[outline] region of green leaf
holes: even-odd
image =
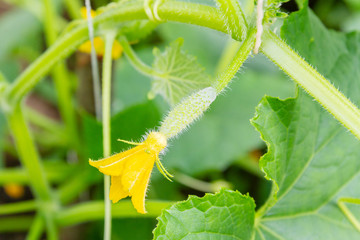
[[[184,43],[182,49],[186,51],[191,52],[192,55],[196,56],[199,63],[206,68],[206,72],[210,74],[215,74],[215,70],[217,66],[217,60],[221,57],[223,49],[226,44],[227,40],[224,36],[218,32],[214,31],[209,31],[204,28],[199,28],[198,26],[178,23],[174,22],[169,22],[165,24],[160,24],[157,30],[161,36],[161,38],[165,40],[166,44],[170,44],[173,40],[174,41],[180,37],[184,39]],[[216,4],[212,1],[211,1],[214,5]],[[208,5],[211,3],[205,3]]]
[[[194,196],[190,196],[188,200],[181,202],[175,204],[169,208],[163,211],[162,215],[158,219],[159,223],[154,231],[154,239],[160,240],[163,239],[180,240],[181,239],[185,240],[190,239],[194,240],[198,239],[227,240],[238,240],[242,239],[246,240],[251,238],[253,232],[255,203],[251,197],[233,191],[222,189],[218,194],[207,194],[202,198]]]
[[[254,126],[261,132],[262,138],[268,143],[268,153],[260,160],[260,165],[269,179],[273,180],[278,188],[277,195],[270,199],[257,228],[257,239],[352,239],[360,239],[360,233],[353,226],[337,205],[338,199],[342,197],[359,198],[360,166],[360,142],[342,126],[325,110],[306,93],[299,89],[297,97],[283,101],[276,98],[264,97],[257,109],[257,114],[253,121]],[[286,42],[330,80],[340,90],[356,104],[360,104],[360,34],[353,33],[346,35],[326,30],[309,9],[305,8],[299,12],[293,14],[286,20],[282,29],[282,35]],[[350,210],[360,221],[360,207],[355,205],[349,206]],[[272,206],[274,199],[276,203]]]
[[[158,75],[153,78],[151,91],[149,96],[153,97],[157,94],[159,94],[165,98],[171,106],[178,103],[183,97],[187,96],[197,90],[210,86],[211,78],[205,73],[205,69],[197,62],[196,57],[189,55],[180,49],[183,44],[183,39],[180,38],[171,43],[169,47],[168,46],[162,54],[158,48],[153,49],[155,58],[153,65],[154,70],[159,73]]]

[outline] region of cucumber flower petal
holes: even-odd
[[[159,158],[160,152],[164,150],[167,145],[167,140],[165,136],[158,132],[150,132],[145,140],[141,143],[135,143],[121,140],[119,140],[137,146],[128,150],[97,161],[89,159],[89,164],[95,167],[104,174],[111,176],[110,199],[114,203],[118,202],[119,200],[128,196],[130,197],[135,208],[139,213],[146,213],[145,206],[145,199],[146,193],[154,163],[156,164],[162,174],[169,180],[171,176],[162,165]]]

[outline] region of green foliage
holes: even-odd
[[[174,204],[169,208],[164,210],[158,219],[159,223],[154,231],[154,239],[160,240],[165,239],[179,240],[182,239],[212,239],[217,240],[224,239],[228,240],[243,239],[250,239],[253,232],[255,214],[254,210],[255,204],[252,198],[233,191],[223,189],[218,194],[207,194],[201,198],[194,196],[190,196],[188,200]]]
[[[265,1],[264,11],[265,9],[264,20],[266,22],[271,23],[275,20],[279,18],[284,18],[288,15],[286,13],[281,11],[280,7],[282,3],[288,2],[290,0],[266,0],[268,1]]]
[[[230,84],[229,88],[224,95],[219,96],[202,118],[191,127],[191,131],[187,131],[173,141],[168,153],[164,157],[167,166],[178,169],[192,175],[197,175],[212,170],[225,168],[238,158],[257,148],[262,146],[258,133],[254,130],[249,121],[254,114],[254,109],[264,94],[267,94],[282,97],[288,97],[293,95],[293,84],[282,75],[277,73],[262,72],[258,69],[254,70],[248,69],[245,73],[240,75]],[[216,149],[216,151],[210,151],[210,149]]]
[[[125,110],[115,115],[111,119],[111,144],[112,142],[111,150],[115,153],[131,147],[127,144],[117,141],[117,139],[122,139],[140,141],[143,135],[150,129],[152,129],[157,125],[161,118],[158,109],[151,100],[142,104],[136,105]],[[86,156],[92,159],[98,159],[103,157],[103,146],[98,142],[102,142],[102,125],[94,118],[86,114],[83,117],[83,126],[85,150]]]
[[[130,201],[125,200],[113,205],[113,226],[111,239],[150,239],[157,217],[164,208],[154,232],[154,239],[242,239],[246,240],[283,239],[359,239],[360,235],[353,222],[360,222],[359,192],[360,170],[360,150],[358,140],[331,116],[329,111],[353,133],[360,128],[360,110],[344,97],[342,93],[358,106],[360,102],[360,33],[342,34],[327,30],[306,6],[307,0],[296,0],[302,10],[289,16],[283,24],[281,35],[283,41],[270,30],[269,23],[287,15],[280,11],[280,5],[288,0],[264,0],[265,17],[261,51],[309,92],[297,87],[295,98],[286,98],[293,95],[293,84],[266,63],[263,56],[255,56],[246,63],[246,68],[232,83],[228,84],[250,53],[254,43],[255,32],[252,27],[256,19],[255,0],[219,0],[217,9],[213,0],[183,1],[149,1],[150,12],[157,12],[162,21],[154,22],[148,20],[142,0],[130,1],[126,0],[108,4],[109,0],[93,0],[93,6],[102,6],[94,20],[95,35],[103,37],[105,30],[116,31],[127,55],[131,54],[135,71],[124,58],[114,60],[113,91],[105,84],[103,98],[113,100],[103,102],[104,126],[92,116],[80,111],[80,121],[76,121],[74,114],[72,131],[66,131],[72,124],[68,121],[58,121],[58,107],[67,105],[75,110],[81,109],[82,101],[75,102],[74,87],[85,89],[92,83],[71,78],[71,87],[64,78],[53,87],[50,77],[38,84],[53,68],[55,64],[74,53],[79,45],[88,39],[88,28],[85,20],[72,21],[65,28],[71,7],[70,16],[78,16],[80,2],[68,1],[46,1],[46,8],[40,0],[10,1],[23,9],[0,4],[6,13],[0,18],[0,32],[2,36],[0,47],[0,70],[9,82],[0,86],[1,111],[0,116],[0,158],[2,195],[8,195],[0,200],[0,215],[23,213],[36,210],[36,218],[34,213],[2,217],[0,232],[28,231],[30,239],[39,239],[46,229],[46,238],[56,240],[61,227],[89,221],[102,220],[104,213],[102,174],[87,165],[88,158],[102,159],[109,140],[113,154],[132,147],[116,139],[139,141],[149,130],[161,131],[164,123],[187,128],[194,119],[188,116],[196,110],[197,116],[202,115],[210,100],[188,97],[201,89],[223,83],[216,93],[211,91],[211,99],[217,99],[200,120],[176,139],[169,139],[166,151],[161,157],[166,168],[175,175],[174,182],[167,182],[155,169],[147,193],[147,215],[140,215],[133,209]],[[76,72],[81,68],[80,80],[91,79],[90,57],[84,54],[66,59],[64,71]],[[42,27],[52,21],[51,28],[44,28],[46,36],[50,29],[66,30],[42,55],[45,45]],[[202,195],[206,191],[213,191],[220,183],[249,194],[243,195],[236,191],[222,189],[219,193],[199,197],[191,196],[185,201],[172,204],[162,200],[180,201],[193,194]],[[98,239],[103,237],[103,223],[96,222],[86,236],[85,239]],[[217,61],[229,37],[241,40],[221,56],[220,65]],[[13,191],[24,189],[13,183],[26,185],[24,199],[12,200]],[[110,60],[100,65],[106,77],[111,75]],[[352,11],[357,11],[358,5],[355,0],[346,0]],[[349,199],[343,203],[350,212],[339,209],[339,199]],[[44,115],[38,115],[26,107],[44,109]],[[71,145],[70,140],[81,132],[82,139]],[[163,116],[175,113],[177,122],[171,118],[166,122]],[[110,125],[107,120],[110,107],[114,113]],[[45,9],[60,10],[44,17]],[[267,203],[261,206],[270,190],[270,183],[273,187]],[[258,163],[258,159],[265,150],[265,142],[268,150]],[[260,207],[256,212],[252,195]],[[216,96],[222,87],[227,87],[223,94]],[[260,133],[255,131],[249,120],[255,114],[252,123]],[[137,46],[125,48],[127,41]],[[175,109],[187,109],[183,115]],[[269,181],[264,180],[259,165]],[[2,150],[6,151],[2,166]],[[31,92],[31,96],[27,102],[25,96]],[[157,97],[151,102],[146,97]],[[154,45],[166,50],[153,49]],[[55,93],[68,97],[58,98]],[[11,136],[7,136],[9,127],[12,132]],[[91,86],[87,93],[91,99]],[[207,74],[217,74],[214,79]],[[235,62],[239,65],[226,65]],[[12,167],[20,161],[21,165]]]
[[[12,57],[16,52],[21,50],[21,55],[27,57],[26,55],[29,51],[34,52],[38,49],[40,44],[37,37],[41,30],[41,22],[35,17],[26,10],[18,9],[14,10],[2,15],[0,19],[0,33],[7,33],[1,35],[0,54],[0,69],[7,78],[11,81],[18,75],[20,71],[20,67],[18,62]],[[18,31],[14,31],[15,28]]]
[[[278,188],[277,194],[273,197],[277,199],[275,205],[265,211],[257,230],[257,239],[356,239],[360,237],[360,233],[352,226],[349,220],[339,209],[337,202],[340,197],[348,197],[359,198],[360,194],[355,190],[359,181],[360,163],[358,159],[360,152],[359,142],[342,126],[305,92],[300,89],[296,98],[285,100],[269,97],[263,99],[257,109],[257,114],[252,122],[261,133],[269,148],[268,152],[260,161],[261,167],[269,179],[273,180]],[[356,103],[360,103],[359,87],[360,72],[358,67],[360,63],[360,34],[343,35],[326,30],[309,9],[305,9],[291,16],[286,20],[282,29],[282,35],[287,42],[329,79],[342,91]],[[359,206],[350,208],[357,218],[360,216]]]
[[[197,63],[196,57],[194,57],[181,50],[181,46],[183,45],[183,39],[178,39],[170,44],[170,46],[166,47],[165,51],[161,53],[158,48],[154,48],[154,53],[155,59],[153,63],[153,67],[159,74],[153,77],[151,92],[149,93],[152,98],[157,94],[159,94],[165,98],[168,102],[172,106],[178,103],[184,97],[197,90],[210,86],[211,78],[205,73],[205,69]]]
[[[1,17],[0,26],[0,31],[3,33],[7,33],[2,35],[0,47],[0,60],[3,60],[9,54],[18,46],[22,44],[26,44],[26,41],[35,33],[40,31],[41,27],[41,23],[32,15],[28,12],[24,10],[15,10],[6,14]],[[20,25],[22,30],[18,31],[13,31],[14,28],[19,28]]]
[[[239,1],[235,0],[216,0],[216,5],[218,6],[219,10],[221,13],[222,18],[227,28],[227,32],[235,39],[239,41],[241,41],[245,39],[247,32],[247,28],[244,15],[241,8]]]

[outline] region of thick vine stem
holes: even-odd
[[[59,39],[43,54],[21,74],[9,88],[5,91],[6,101],[8,105],[12,105],[21,100],[41,79],[58,61],[63,59],[75,51],[78,46],[83,42],[88,39],[88,31],[86,21],[82,21],[79,25],[69,32],[65,34]],[[215,8],[199,4],[180,2],[164,2],[158,9],[158,13],[164,21],[175,21],[208,27],[219,31],[226,32],[226,28],[224,25],[218,12]],[[120,7],[111,9],[99,15],[94,18],[94,23],[95,31],[102,24],[111,23],[115,24],[126,21],[148,19],[145,13],[141,2],[136,2]]]
[[[360,139],[360,110],[326,79],[301,57],[297,54],[284,42],[271,31],[264,32],[263,41],[261,49],[262,52],[275,63],[316,100],[359,139]]]
[[[227,27],[228,31],[228,32],[233,38],[241,40],[245,39],[247,32],[246,20],[239,3],[237,0],[216,0],[216,3],[219,8],[220,11],[224,22]]]
[[[360,111],[343,95],[299,56],[293,51],[273,33],[266,31],[263,35],[263,45],[261,51],[265,54],[307,91],[352,132],[356,136],[360,139],[360,122],[358,122],[360,115]],[[86,23],[83,23],[62,37],[22,74],[18,78],[5,92],[7,105],[18,101],[31,90],[34,86],[50,69],[56,62],[65,57],[75,50],[77,46],[87,39],[87,28]],[[174,21],[202,26],[223,32],[227,32],[226,27],[222,20],[219,11],[213,7],[206,6],[199,4],[169,1],[162,4],[158,9],[158,15],[165,21]],[[118,7],[110,8],[98,16],[94,20],[95,30],[103,23],[111,23],[115,24],[126,21],[133,20],[147,19],[142,2],[134,2]]]
[[[256,31],[253,29],[251,29],[248,34],[248,36],[244,41],[240,47],[236,54],[230,63],[220,75],[218,76],[214,86],[218,95],[226,87],[233,78],[244,62],[248,57],[254,45]]]

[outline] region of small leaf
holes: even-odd
[[[158,240],[167,239],[175,240],[186,239],[196,239],[229,240],[250,239],[253,234],[255,213],[255,204],[252,198],[246,195],[241,195],[239,192],[222,189],[218,194],[207,194],[201,198],[194,196],[190,196],[188,200],[181,202],[175,204],[168,209],[164,210],[162,214],[158,219],[159,223],[154,231],[154,239]]]
[[[154,70],[159,73],[159,74],[154,77],[152,83],[152,87],[149,95],[154,96],[158,94],[162,95],[168,102],[172,106],[178,103],[181,99],[197,90],[210,86],[211,78],[205,73],[205,69],[197,62],[196,57],[189,55],[181,50],[181,47],[184,39],[180,38],[170,44],[162,54],[159,49],[155,48],[154,51],[155,59],[153,65]]]

